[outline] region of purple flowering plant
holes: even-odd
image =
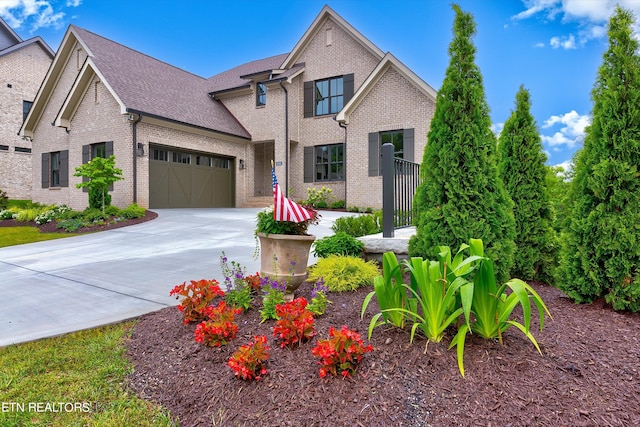
[[[261,323],[270,319],[275,320],[279,319],[276,312],[276,306],[285,302],[286,282],[282,281],[271,280],[266,276],[261,278],[263,292],[262,309],[260,310],[261,318]]]
[[[246,269],[236,261],[230,262],[223,251],[220,257],[221,270],[224,277],[224,284],[226,288],[225,296],[225,300],[229,306],[242,309],[244,311],[248,310],[251,306],[252,297],[251,294],[251,287],[246,279]]]
[[[328,304],[332,302],[327,299],[328,288],[325,284],[324,277],[320,277],[316,283],[315,283],[311,293],[311,303],[308,304],[307,309],[312,312],[315,316],[319,316],[325,313]]]

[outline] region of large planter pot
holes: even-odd
[[[315,240],[315,236],[311,235],[295,235],[273,234],[266,235],[263,233],[258,233],[258,237],[260,242],[261,262],[261,276],[268,276],[271,280],[286,281],[287,285],[287,294],[291,295],[307,278],[307,266],[311,245]]]

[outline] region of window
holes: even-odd
[[[51,174],[50,187],[60,187],[60,152],[52,152],[50,157],[51,161]]]
[[[177,163],[190,164],[191,164],[191,155],[186,153],[177,152],[173,152],[173,162]]]
[[[169,159],[169,153],[167,150],[157,149],[153,148],[155,149],[152,149],[152,153],[151,160],[168,161]]]
[[[304,182],[331,181],[342,181],[345,179],[344,158],[344,144],[334,144],[311,147],[304,147]]]
[[[343,77],[337,77],[339,78],[334,78],[315,82],[315,90],[314,94],[315,98],[315,115],[317,116],[337,113],[343,108],[344,90]]]
[[[41,178],[42,188],[61,187],[68,187],[68,150],[46,153],[42,153],[41,162]]]
[[[0,151],[7,151],[9,150],[9,146],[7,145],[0,145]]]
[[[106,151],[106,143],[102,142],[104,143],[91,144],[91,159],[98,157],[105,158],[107,158]]]
[[[25,120],[28,114],[33,103],[34,102],[23,100],[23,121]]]
[[[391,143],[394,147],[394,157],[398,157],[413,162],[414,160],[414,128],[406,129],[387,131],[369,133],[369,168],[368,176],[378,176],[382,174],[382,145],[386,143]]]
[[[216,168],[226,169],[230,169],[231,163],[229,159],[217,157],[213,157],[215,158],[212,158],[212,166]]]
[[[196,165],[202,166],[206,166],[208,167],[212,166],[211,158],[208,156],[200,155],[196,155]]]
[[[338,113],[351,98],[354,92],[354,74],[349,74],[320,80],[304,82],[304,117],[325,116]]]
[[[256,106],[265,106],[266,104],[266,87],[265,85],[261,83],[257,83],[256,86]]]
[[[400,130],[401,131],[388,131],[380,133],[380,149],[382,153],[382,145],[386,143],[392,143],[394,146],[394,157],[400,158],[404,159],[403,140],[404,131]]]
[[[26,153],[31,153],[32,151],[32,149],[31,148],[21,147],[16,146],[15,148],[14,146],[14,150],[15,152]]]

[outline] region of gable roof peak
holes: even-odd
[[[281,68],[286,69],[290,68],[298,62],[298,58],[325,20],[329,18],[358,41],[380,61],[384,56],[384,52],[369,40],[330,7],[326,3],[318,15],[287,57],[282,64]]]
[[[8,25],[4,19],[0,17],[0,51],[19,43],[23,42],[22,38]]]

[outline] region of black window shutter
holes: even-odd
[[[106,142],[105,143],[105,153],[107,158],[114,154],[113,143],[113,141],[108,141]]]
[[[306,183],[310,182],[314,182],[314,147],[304,147],[304,180],[302,180]]]
[[[343,88],[344,104],[345,104],[353,97],[354,93],[354,74],[352,73],[353,74],[348,74],[343,76]]]
[[[69,151],[65,150],[60,152],[60,158],[59,156],[60,162],[59,169],[60,183],[60,187],[69,187],[69,172],[68,157]]]
[[[378,176],[380,173],[379,166],[381,161],[380,158],[380,151],[379,134],[376,132],[372,133],[369,133],[368,140],[369,149],[368,152],[369,155],[368,176]]]
[[[404,129],[403,136],[403,148],[404,160],[414,162],[414,155],[415,157],[414,150],[414,129],[413,128],[409,129]]]
[[[114,154],[113,143],[113,141],[108,141],[106,142],[105,143],[105,152],[106,158],[108,158],[112,155]],[[108,186],[108,191],[113,191],[113,184],[112,184]]]
[[[91,146],[89,145],[83,145],[82,148],[82,163],[84,164],[88,163],[91,159]],[[88,182],[88,178],[83,176],[82,179],[83,182]],[[88,192],[88,188],[87,187],[83,187],[83,192]]]
[[[42,153],[41,162],[41,178],[42,188],[48,188],[49,186],[49,179],[50,169],[49,165],[50,157],[50,153]]]
[[[314,103],[313,98],[314,84],[313,80],[308,82],[304,82],[304,116],[305,118],[309,117],[313,117],[314,113]]]

